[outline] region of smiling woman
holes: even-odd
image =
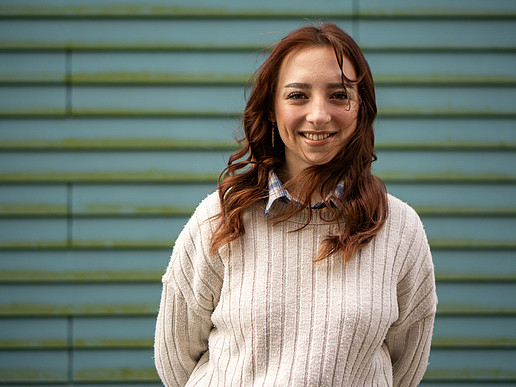
[[[273,118],[285,147],[285,163],[283,167],[283,177],[288,180],[299,174],[303,170],[311,166],[327,163],[344,147],[349,138],[355,130],[358,110],[358,103],[354,86],[340,82],[342,71],[348,79],[356,79],[355,71],[348,58],[343,58],[343,68],[340,68],[333,51],[330,47],[316,47],[308,46],[296,49],[282,63],[274,100]]]
[[[432,260],[426,236],[420,219],[409,206],[385,192],[383,183],[370,172],[375,158],[373,124],[377,112],[372,75],[361,51],[351,37],[333,24],[297,29],[276,44],[255,77],[255,83],[243,116],[244,137],[241,149],[232,155],[218,185],[218,190],[201,203],[179,236],[163,281],[162,299],[156,327],[155,350],[156,366],[164,385],[241,386],[261,385],[272,386],[417,386],[422,378],[427,364],[437,301]]]

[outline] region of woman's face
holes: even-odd
[[[331,47],[320,47],[306,46],[295,50],[284,59],[280,68],[274,101],[273,119],[277,122],[278,130],[285,147],[285,164],[282,172],[289,178],[294,176],[307,167],[328,162],[341,150],[356,128],[357,123],[358,99],[356,88],[344,87],[342,83],[341,70],[338,65],[334,51]],[[356,79],[355,69],[347,58],[343,58],[343,72],[350,79]]]

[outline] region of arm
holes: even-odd
[[[212,325],[209,313],[198,311],[199,307],[195,305],[189,305],[181,293],[174,284],[164,281],[159,312],[156,325],[154,352],[156,368],[163,383],[167,386],[184,386],[201,357],[208,350],[208,338]]]
[[[409,241],[405,241],[407,248],[401,276],[397,288],[399,318],[391,327],[386,338],[386,343],[390,353],[393,366],[393,376],[394,386],[417,386],[423,377],[428,363],[432,333],[437,302],[435,287],[434,268],[425,232],[419,219],[414,212],[415,217],[409,229],[415,230]]]
[[[196,366],[208,357],[208,339],[212,326],[211,315],[218,302],[222,285],[223,267],[219,257],[214,257],[209,254],[210,225],[206,216],[199,216],[203,212],[198,208],[181,233],[176,241],[170,262],[162,281],[163,287],[159,312],[156,325],[154,351],[156,368],[164,386],[182,386],[186,384]]]

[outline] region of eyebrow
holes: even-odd
[[[312,85],[308,83],[304,83],[294,82],[295,83],[290,83],[284,86],[284,88],[294,88],[307,89],[311,89]],[[345,87],[346,86],[341,83],[330,83],[326,85],[327,88],[332,89],[336,89]]]

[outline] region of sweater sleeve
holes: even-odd
[[[219,257],[214,257],[209,254],[211,231],[210,222],[205,220],[211,216],[203,204],[200,205],[179,236],[174,247],[168,268],[162,280],[163,286],[159,311],[156,324],[154,350],[156,368],[164,386],[182,386],[186,384],[195,367],[208,358],[208,337],[212,328],[211,315],[218,302],[222,285],[223,267]]]
[[[411,208],[406,219],[405,229],[410,230],[409,235],[402,236],[401,240],[404,245],[401,249],[405,257],[397,287],[397,292],[399,315],[398,319],[391,327],[386,338],[386,343],[390,353],[393,366],[393,380],[394,386],[418,386],[427,368],[437,302],[435,287],[434,269],[431,254],[423,226],[416,213]]]

